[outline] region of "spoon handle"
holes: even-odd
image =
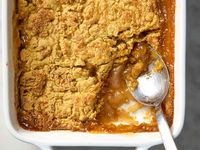
[[[156,115],[158,126],[161,136],[162,140],[163,140],[164,146],[166,150],[177,150],[177,147],[176,146],[173,138],[169,127],[167,122],[164,116],[161,106],[157,106],[159,107],[156,107]]]

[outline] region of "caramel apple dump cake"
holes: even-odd
[[[133,113],[138,111],[144,107],[135,101],[129,92],[125,83],[125,78],[131,78],[133,86],[137,86],[136,78],[142,73],[145,72],[149,63],[153,57],[151,47],[162,55],[169,69],[171,81],[169,93],[163,105],[164,111],[169,124],[172,124],[173,118],[173,96],[174,92],[173,83],[173,62],[174,58],[173,45],[174,26],[173,22],[174,16],[174,2],[166,0],[156,1],[158,0],[16,0],[15,20],[17,32],[16,41],[18,41],[17,48],[18,49],[16,79],[16,88],[18,100],[16,104],[18,115],[18,121],[23,128],[33,130],[44,130],[42,131],[62,129],[97,132],[130,132],[153,131],[157,130],[157,126],[155,121],[154,112],[151,108],[146,114],[146,118],[151,118],[149,123],[140,123],[128,114]],[[131,101],[135,104],[128,108],[128,112],[120,108],[122,105]],[[127,123],[117,125],[112,122],[125,122]]]

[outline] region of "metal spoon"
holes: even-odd
[[[156,57],[156,58],[148,67],[148,72],[142,75],[137,79],[138,83],[138,84],[137,88],[133,91],[131,91],[132,95],[134,96],[137,101],[147,106],[151,106],[155,107],[158,126],[164,145],[166,150],[177,150],[176,146],[174,141],[169,127],[163,113],[161,105],[162,102],[166,96],[168,92],[170,79],[169,80],[169,75],[168,70],[164,62],[161,57],[155,51]],[[155,68],[158,61],[162,63],[162,67],[160,70],[156,70]]]

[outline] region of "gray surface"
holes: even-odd
[[[187,78],[186,83],[187,88],[186,89],[186,115],[184,128],[182,133],[177,140],[178,147],[182,150],[200,150],[200,97],[200,44],[200,1],[198,0],[188,0],[187,3],[187,12],[188,10],[187,17],[187,63],[186,74]]]
[[[183,130],[181,134],[176,140],[177,145],[179,149],[180,150],[200,150],[200,95],[200,0],[187,0],[187,57],[186,74],[187,78],[186,85],[186,115],[185,122]],[[133,148],[97,148],[94,147],[90,148],[56,148],[54,149],[58,150],[112,150],[133,150]],[[156,146],[150,149],[153,150],[164,150],[163,146],[159,145],[161,146]]]

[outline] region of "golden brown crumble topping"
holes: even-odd
[[[19,88],[19,95],[18,118],[21,125],[26,128],[40,130],[61,129],[84,130],[84,124],[96,120],[96,116],[100,111],[104,102],[102,94],[102,90],[107,84],[107,80],[111,70],[117,66],[123,65],[127,63],[134,64],[135,70],[143,71],[148,56],[144,47],[141,51],[137,48],[137,44],[142,42],[147,43],[156,49],[158,48],[161,25],[161,18],[156,0],[18,0],[16,10],[18,21],[17,27],[21,41],[19,49],[19,65],[20,73],[18,86]],[[139,75],[138,71],[134,71],[135,74]]]

